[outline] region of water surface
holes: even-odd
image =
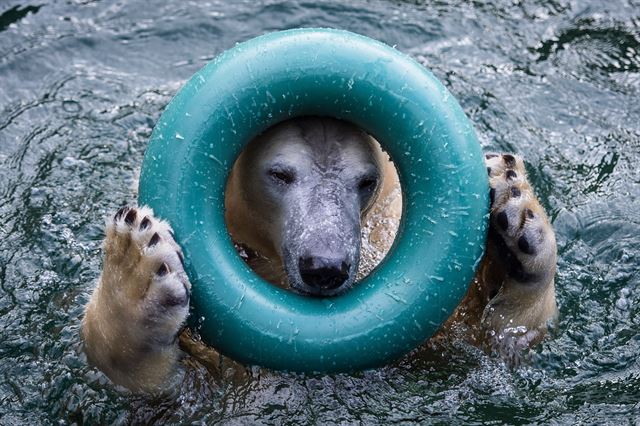
[[[0,6],[0,358],[0,424],[143,422],[310,423],[502,423],[640,423],[640,308],[638,258],[640,251],[640,5],[637,1],[558,0],[473,2],[293,1],[24,1],[4,0]],[[518,152],[527,158],[530,176],[557,232],[559,253],[557,288],[561,319],[554,336],[530,353],[528,362],[516,371],[464,344],[406,359],[394,366],[351,375],[313,376],[254,370],[243,380],[213,380],[203,367],[190,367],[183,385],[169,396],[132,396],[115,388],[95,369],[88,366],[80,349],[79,324],[82,308],[100,271],[104,217],[126,203],[135,203],[134,183],[152,127],[169,100],[189,77],[216,54],[240,41],[271,31],[303,26],[330,26],[358,32],[396,46],[430,68],[456,96],[472,120],[485,150]]]

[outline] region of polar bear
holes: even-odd
[[[229,232],[246,261],[266,280],[310,297],[328,297],[343,293],[356,284],[361,256],[361,233],[367,228],[369,244],[381,254],[389,249],[392,238],[379,238],[391,232],[401,215],[401,199],[398,176],[389,158],[371,136],[350,123],[324,117],[307,117],[288,120],[273,127],[249,143],[236,162],[228,180],[225,196],[225,216]],[[89,359],[113,381],[134,390],[152,390],[165,386],[181,354],[177,341],[188,313],[190,284],[184,271],[183,254],[169,224],[154,217],[152,210],[144,207],[122,207],[106,224],[105,254],[103,271],[86,307],[82,327],[84,346]],[[465,297],[434,339],[450,333],[480,346],[494,349],[507,358],[540,340],[557,314],[554,283],[556,252],[554,232],[527,179],[522,158],[509,154],[485,154],[485,160],[489,177],[491,206],[489,235],[485,255]]]

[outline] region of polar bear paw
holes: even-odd
[[[489,177],[491,206],[489,238],[494,244],[500,261],[509,277],[520,283],[548,282],[555,272],[556,252],[556,244],[553,230],[527,179],[523,159],[517,155],[488,153],[484,156]]]
[[[191,285],[184,271],[182,251],[175,241],[170,226],[166,223],[153,217],[153,211],[146,207],[136,208],[124,207],[107,220],[106,229],[104,266],[99,282],[86,306],[82,329],[85,351],[90,361],[99,368],[116,383],[121,384],[133,390],[154,390],[162,386],[174,370],[179,354],[177,339],[188,314]]]
[[[185,273],[182,251],[175,241],[171,227],[165,222],[154,218],[152,210],[147,207],[136,208],[122,207],[107,223],[105,245],[105,262],[101,282],[102,287],[110,288],[117,301],[108,301],[120,306],[124,314],[141,325],[138,332],[150,334],[139,338],[149,343],[168,344],[174,343],[187,315],[191,286]]]

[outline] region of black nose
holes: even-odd
[[[299,257],[299,271],[303,281],[308,285],[315,288],[323,290],[330,290],[338,288],[348,279],[350,266],[347,262],[342,259],[334,259],[323,257]]]

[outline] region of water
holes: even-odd
[[[485,423],[640,423],[640,308],[638,258],[640,251],[640,102],[640,3],[636,1],[597,1],[393,2],[213,2],[161,1],[97,2],[76,0],[28,3],[4,0],[0,8],[0,423],[192,422],[345,423]],[[191,74],[223,49],[264,32],[301,26],[332,26],[359,32],[395,45],[430,67],[455,95],[473,121],[485,150],[518,151],[528,160],[530,177],[553,221],[558,237],[559,259],[557,282],[560,322],[554,336],[530,353],[524,366],[514,371],[461,342],[425,351],[386,368],[351,375],[309,376],[254,370],[242,377],[213,379],[201,365],[187,368],[187,379],[173,394],[154,397],[129,395],[113,388],[96,369],[88,367],[80,350],[79,323],[82,307],[100,270],[103,218],[123,204],[135,202],[133,185],[152,126],[170,98]]]

